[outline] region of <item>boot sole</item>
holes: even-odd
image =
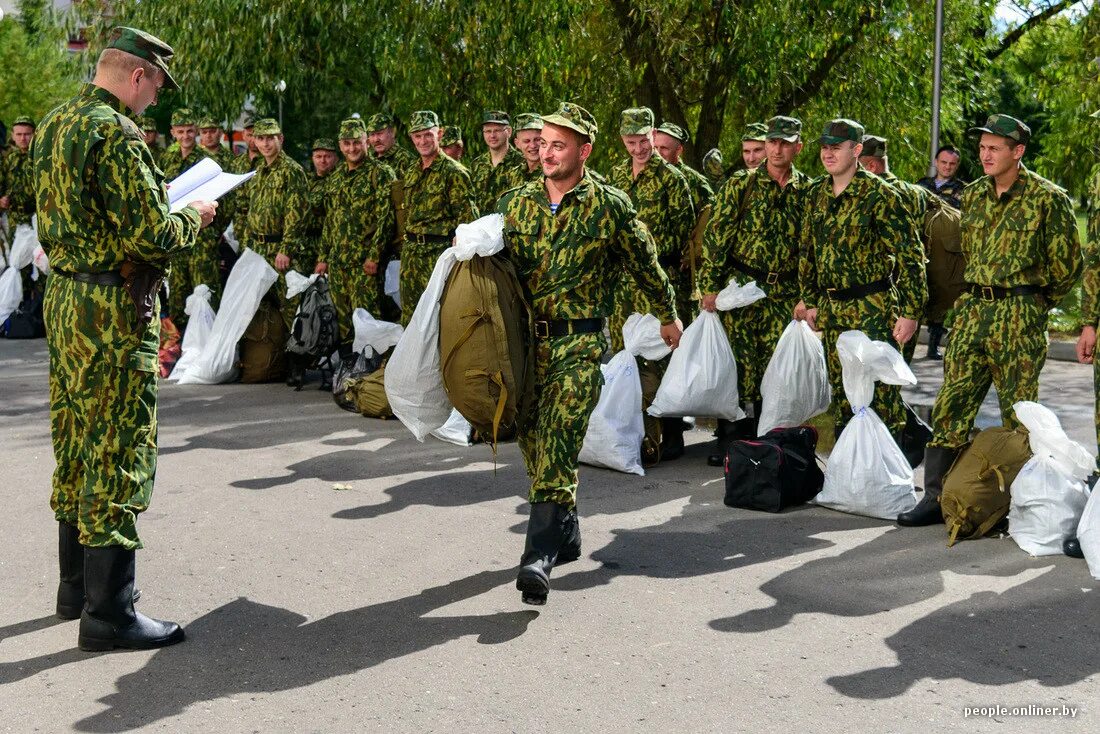
[[[136,640],[91,638],[83,636],[78,636],[78,646],[82,651],[95,652],[109,651],[117,648],[122,649],[140,650],[155,649],[170,646],[184,641],[185,635],[183,628],[179,628],[174,633],[159,638]]]
[[[525,574],[521,572],[517,579],[516,584],[517,589],[521,592],[521,596],[523,603],[534,605],[545,605],[549,591],[549,583],[536,575],[530,574]]]

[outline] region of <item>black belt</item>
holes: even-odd
[[[670,254],[668,255],[658,256],[658,264],[665,268],[670,268],[679,267],[682,262],[682,254]]]
[[[1045,291],[1044,287],[1030,284],[1016,286],[1012,287],[984,286],[971,283],[967,284],[969,292],[976,296],[983,301],[993,301],[1015,296],[1025,296],[1043,294]]]
[[[864,285],[857,285],[844,288],[826,288],[826,294],[830,300],[840,300],[842,301],[851,300],[886,291],[892,286],[891,278],[887,277]]]
[[[51,274],[57,274],[80,282],[89,284],[120,287],[124,285],[125,281],[120,271],[108,271],[92,273],[66,271],[55,267],[50,269]]]
[[[597,333],[602,331],[604,327],[604,318],[583,318],[581,319],[546,320],[535,320],[535,336],[540,339],[546,339],[577,334]]]
[[[322,234],[323,229],[317,228],[306,229],[305,236],[312,238],[319,238]]]
[[[405,233],[405,241],[412,244],[424,245],[428,244],[439,245],[450,245],[454,236],[434,235],[424,235]]]
[[[258,235],[258,239],[264,243],[278,243],[282,242],[283,238],[282,234],[261,234],[263,235]]]
[[[776,285],[780,283],[788,283],[796,281],[798,275],[797,271],[774,272],[762,270],[751,266],[733,257],[729,257],[730,262],[734,268],[755,278],[756,280],[768,285]]]

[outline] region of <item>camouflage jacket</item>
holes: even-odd
[[[400,145],[395,143],[383,156],[376,156],[372,149],[369,154],[373,159],[387,164],[398,178],[402,178],[405,170],[414,163],[419,164],[420,159],[418,155],[409,151]]]
[[[927,297],[924,250],[913,221],[896,190],[881,179],[860,167],[847,187],[837,196],[833,195],[831,176],[827,175],[813,181],[804,189],[802,222],[799,233],[800,249],[799,280],[802,298],[811,307],[827,301],[826,291],[870,284],[894,276],[899,316],[915,320],[921,318]]]
[[[526,160],[518,150],[510,146],[500,164],[493,166],[490,152],[486,152],[473,160],[470,167],[470,172],[479,211],[488,212],[494,211],[496,202],[504,192],[525,182]]]
[[[172,254],[193,246],[202,221],[198,212],[190,207],[170,215],[164,179],[127,107],[106,90],[85,83],[77,96],[55,108],[39,126],[32,147],[36,202],[39,212],[38,235],[54,270],[94,273],[117,270],[128,261],[164,267]],[[155,318],[141,332],[136,331],[134,309],[124,288],[108,286],[85,286],[74,291],[83,294],[81,305],[74,306],[83,318],[59,327],[69,330],[65,350],[84,359],[99,359],[145,371],[156,370],[160,322]]]
[[[166,182],[170,182],[208,156],[201,146],[197,145],[184,158],[179,144],[174,142],[164,152],[160,158],[159,165],[164,175]]]
[[[921,178],[916,184],[934,194],[953,207],[957,209],[961,208],[961,195],[966,185],[962,180],[955,178],[949,180],[938,186],[937,187],[936,178],[934,176]]]
[[[1057,305],[1076,283],[1083,268],[1079,233],[1071,202],[1063,189],[1021,166],[1019,177],[1009,190],[997,198],[992,177],[983,176],[967,186],[962,197],[961,246],[966,262],[964,277],[967,283],[1005,287],[1028,284],[1044,286],[1050,305]]]
[[[918,224],[918,229],[922,229],[924,220],[930,205],[933,205],[933,196],[926,188],[904,181],[888,170],[881,178],[896,189],[906,208],[915,219]]]
[[[534,181],[542,181],[544,176],[543,170],[541,164],[537,165],[534,170],[529,170],[527,164],[526,160],[524,160],[519,167],[519,174],[522,180],[521,183],[525,184]]]
[[[247,183],[247,188],[238,203],[238,220],[244,224],[243,231],[235,233],[243,244],[270,259],[281,252],[295,260],[295,267],[305,267],[299,260],[309,259],[308,244],[305,233],[309,217],[308,202],[308,182],[304,170],[283,151],[269,166],[262,158],[256,173]]]
[[[700,293],[718,293],[735,275],[743,285],[748,275],[737,271],[730,258],[735,259],[753,268],[789,278],[792,285],[784,283],[781,289],[797,289],[794,281],[799,265],[799,248],[803,193],[811,179],[793,167],[787,187],[782,187],[767,173],[766,160],[759,168],[729,179],[716,196],[704,236],[703,257],[698,276]],[[757,280],[760,287],[769,292],[775,287]]]
[[[1086,240],[1090,248],[1100,247],[1100,163],[1093,170],[1087,194],[1088,202],[1086,232]]]
[[[220,166],[223,171],[233,172],[236,164],[236,158],[227,147],[220,145],[215,149],[208,149],[200,145],[195,148],[206,156],[214,160]]]
[[[540,180],[508,191],[498,202],[497,211],[503,215],[506,247],[528,294],[535,315],[542,319],[573,319],[608,316],[611,308],[614,289],[622,271],[630,273],[640,290],[654,306],[656,315],[664,324],[676,318],[673,292],[667,276],[658,263],[655,245],[646,227],[642,225],[628,199],[618,190],[596,182],[586,173],[576,187],[562,198],[557,214],[552,213],[544,183]]]
[[[0,160],[0,197],[9,196],[8,214],[13,224],[29,224],[35,211],[35,199],[33,189],[33,179],[30,149],[23,151],[13,145]]]
[[[652,235],[660,258],[682,255],[689,241],[695,218],[689,186],[683,174],[670,165],[655,152],[638,176],[633,176],[632,161],[628,159],[613,167],[609,179],[610,184],[626,193],[636,208],[638,218],[645,223]]]
[[[404,187],[403,207],[405,212],[405,235],[429,235],[451,237],[458,224],[472,221],[478,217],[478,210],[469,174],[465,168],[441,151],[428,169],[423,169],[419,157],[400,174]]]
[[[359,267],[367,260],[378,262],[385,246],[391,241],[395,224],[395,215],[391,194],[391,185],[396,176],[389,166],[374,159],[367,158],[353,171],[343,163],[327,179],[328,201],[323,222],[319,262]]]
[[[1100,321],[1100,163],[1093,172],[1088,192],[1088,202],[1086,236],[1086,262],[1083,281],[1082,318],[1085,325],[1097,326]]]
[[[231,168],[225,169],[239,174],[243,173],[247,173],[257,169],[260,164],[264,162],[263,157],[258,154],[251,159],[246,151],[245,153],[234,156]]]
[[[682,162],[673,166],[683,174],[688,183],[692,198],[692,203],[697,216],[705,207],[712,204],[715,194],[714,190],[709,181],[703,174]]]

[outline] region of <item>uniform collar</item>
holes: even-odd
[[[564,204],[569,198],[575,198],[579,204],[585,202],[593,192],[595,185],[586,168],[581,179],[576,186],[564,195],[561,203]],[[545,178],[540,178],[527,184],[530,189],[530,196],[538,203],[547,209],[551,208],[545,185]]]
[[[1019,175],[1017,179],[1007,191],[999,197],[997,195],[995,182],[992,176],[987,176],[987,188],[988,194],[993,200],[1006,203],[1020,196],[1025,192],[1032,177],[1031,172],[1022,164],[1019,165]]]
[[[113,94],[107,90],[103,88],[90,83],[85,83],[81,90],[81,94],[98,99],[111,107],[116,111],[128,117],[132,117],[132,111]]]

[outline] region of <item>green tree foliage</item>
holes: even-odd
[[[39,119],[53,107],[71,95],[77,88],[78,64],[65,49],[63,35],[43,9],[26,2],[23,15],[18,19],[6,16],[0,22],[0,119],[9,124],[16,117],[26,115]]]

